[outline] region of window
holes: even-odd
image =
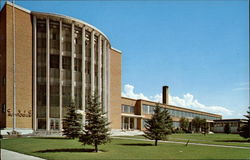
[[[154,114],[154,112],[155,106],[152,106],[143,104],[143,113],[146,114]]]
[[[134,114],[134,106],[122,105],[121,107],[121,111],[124,113],[129,113]]]
[[[82,69],[82,60],[81,59],[75,58],[74,69],[76,71],[81,72],[82,71],[81,67]]]
[[[147,105],[143,105],[143,113],[148,114],[148,106]]]
[[[142,119],[142,127],[145,128],[146,120],[147,119]]]
[[[71,68],[71,57],[67,56],[63,56],[62,59],[62,67],[63,69],[67,69],[70,70]]]
[[[173,125],[174,128],[179,128],[180,127],[180,123],[179,122],[175,122],[174,120]]]
[[[46,119],[40,119],[39,117],[38,122],[38,129],[46,129]]]
[[[50,55],[50,68],[59,68],[59,56],[57,55]]]
[[[153,106],[148,106],[149,108],[149,114],[154,114],[154,110],[156,108]]]
[[[46,85],[37,84],[37,106],[40,106],[38,108],[41,106],[46,106]]]

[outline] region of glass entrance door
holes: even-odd
[[[129,118],[130,123],[129,124],[130,126],[129,127],[130,129],[134,129],[134,118],[129,117],[131,118]]]
[[[50,130],[59,130],[59,122],[60,122],[59,118],[50,118]]]
[[[121,128],[124,130],[132,130],[137,129],[137,119],[133,117],[122,117],[121,122]]]

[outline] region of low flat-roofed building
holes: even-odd
[[[238,133],[240,128],[241,127],[248,122],[247,121],[246,119],[222,119],[220,120],[214,120],[214,127],[213,131],[217,133],[224,133],[224,129],[227,124],[228,124],[230,129],[230,133]]]
[[[146,100],[140,99],[134,99],[123,97],[121,99],[121,129],[124,130],[133,130],[135,129],[142,130],[144,129],[145,121],[146,119],[150,119],[153,113],[154,113],[154,109],[157,104],[163,108],[166,108],[171,116],[173,121],[173,127],[176,128],[180,128],[180,124],[179,122],[182,116],[186,118],[191,122],[194,117],[198,117],[202,119],[206,119],[207,125],[208,123],[209,130],[213,130],[213,121],[221,119],[223,117],[220,115],[214,114],[206,112],[199,111],[181,107],[179,107],[167,104],[169,102],[164,100],[164,99],[168,99],[168,90],[165,90],[167,86],[163,86],[163,102],[166,102],[164,103],[158,103]]]

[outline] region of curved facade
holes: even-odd
[[[48,134],[62,131],[62,120],[65,114],[66,108],[73,99],[78,109],[83,113],[83,123],[86,121],[84,116],[86,103],[89,96],[95,93],[99,95],[102,108],[111,124],[110,126],[113,131],[130,130],[144,130],[144,121],[151,117],[156,103],[139,99],[132,99],[121,97],[121,51],[112,48],[108,38],[98,29],[80,20],[65,16],[47,13],[33,12],[13,4],[8,1],[0,13],[0,110],[0,134],[7,134],[7,132],[16,131],[22,134],[40,132]],[[163,100],[161,106],[169,110],[174,122],[174,126],[178,128],[178,123],[181,117],[185,117],[190,120],[196,116],[206,119],[208,124],[213,128],[213,120],[222,118],[219,115],[168,105],[168,88],[166,85],[163,89]]]
[[[45,13],[31,12],[33,27],[33,62],[35,62],[33,66],[33,112],[33,127],[35,130],[46,129],[47,131],[52,130],[61,130],[62,126],[62,118],[64,117],[66,108],[72,100],[74,100],[78,109],[83,111],[89,95],[96,93],[99,95],[104,113],[108,111],[108,100],[109,94],[108,90],[109,86],[109,60],[110,44],[106,36],[94,27],[84,22],[69,17],[58,15]]]

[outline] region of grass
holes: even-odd
[[[246,141],[248,140],[241,137],[237,134],[208,134],[205,136],[202,134],[173,134],[169,136],[169,140],[171,141],[186,142],[189,140],[190,143],[194,143],[213,144],[222,145],[237,146],[246,147],[250,147],[250,142]],[[134,138],[145,139],[143,136],[129,136],[130,138]]]
[[[246,159],[250,158],[249,149],[220,148],[219,147],[201,146],[189,145],[186,147],[185,145],[179,144],[159,143],[159,146],[152,146],[153,142],[147,142],[132,140],[113,139],[111,143],[105,145],[101,145],[100,148],[101,152],[97,153],[92,152],[93,146],[82,146],[78,140],[69,140],[61,138],[34,138],[24,138],[6,139],[2,140],[2,148],[26,154],[32,155],[43,158],[51,160],[66,160],[70,159],[74,160],[83,159]],[[185,137],[186,135],[180,136]]]

